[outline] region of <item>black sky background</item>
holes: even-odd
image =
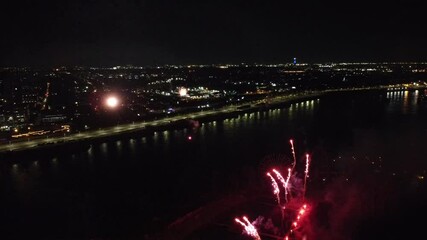
[[[364,62],[427,61],[427,5],[425,1],[410,0],[404,1],[308,1],[228,0],[172,1],[163,0],[79,1],[10,1],[2,3],[0,10],[1,33],[0,48],[1,53],[0,66],[42,66],[85,65],[94,66],[174,64],[249,63],[279,63],[290,62],[294,56],[301,62]]]

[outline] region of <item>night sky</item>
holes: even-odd
[[[328,62],[385,61],[389,62],[402,61],[427,61],[427,1],[404,0],[400,1],[358,1],[352,0],[336,2],[319,0],[315,1],[287,0],[276,1],[260,0],[256,1],[222,0],[201,0],[197,1],[183,0],[148,0],[60,1],[5,1],[0,7],[1,29],[1,49],[0,66],[51,66],[72,65],[95,66],[175,64],[248,63],[280,63],[291,62],[293,57],[297,57],[300,62]]]

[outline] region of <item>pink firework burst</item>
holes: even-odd
[[[256,240],[261,240],[261,239],[257,230],[250,222],[246,216],[243,216],[243,221],[238,218],[235,218],[235,222],[239,223],[244,229],[245,234],[246,234],[252,237]]]
[[[278,185],[276,181],[273,177],[269,172],[267,172],[267,176],[269,176],[271,180],[273,188],[273,192],[276,196],[278,202],[280,205],[280,190]]]

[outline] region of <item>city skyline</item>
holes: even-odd
[[[424,234],[422,224],[414,214],[424,216],[427,211],[427,127],[427,41],[425,13],[427,2],[419,0],[375,1],[181,0],[76,0],[54,1],[17,0],[4,2],[0,10],[0,231],[1,239],[120,239],[171,240],[204,239],[301,240],[324,239],[333,240],[406,239]]]
[[[411,1],[407,3],[388,3],[384,1],[368,2],[361,1],[350,4],[331,2],[285,2],[273,1],[268,3],[259,1],[181,1],[177,3],[165,1],[87,1],[59,2],[47,1],[39,3],[29,1],[7,2],[2,9],[3,37],[1,41],[1,51],[0,66],[50,66],[73,65],[98,66],[133,65],[200,64],[275,63],[292,62],[295,56],[300,62],[375,62],[426,61],[427,48],[425,44],[426,36],[422,30],[425,23],[422,12],[426,3],[419,1]]]

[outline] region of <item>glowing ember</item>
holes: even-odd
[[[307,209],[307,205],[305,204],[299,209],[298,214],[296,217],[296,220],[292,223],[293,229],[290,229],[289,232],[292,233],[294,229],[295,230],[299,225],[299,221],[303,218],[302,217],[306,211]]]

